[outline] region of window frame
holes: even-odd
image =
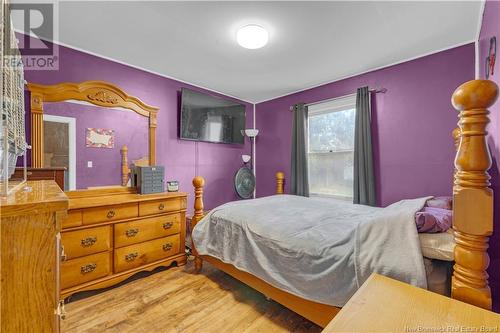
[[[310,130],[309,121],[311,117],[320,115],[346,111],[354,109],[356,115],[356,94],[352,94],[321,102],[308,106],[307,129],[307,152],[308,174],[308,178],[311,179],[311,172],[309,155],[311,154],[309,138]],[[348,201],[352,201],[354,196],[350,196],[338,194],[333,194],[312,192],[309,183],[309,193],[310,197],[333,198]],[[325,151],[325,153],[335,153],[332,151]],[[352,151],[354,155],[354,146]]]

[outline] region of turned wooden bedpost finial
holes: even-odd
[[[452,297],[483,308],[491,309],[492,303],[487,271],[489,263],[489,257],[487,251],[489,238],[493,230],[493,192],[490,187],[490,177],[487,171],[491,166],[491,157],[486,141],[486,127],[489,122],[488,109],[495,102],[498,96],[498,87],[494,82],[486,80],[472,80],[458,87],[452,97],[452,103],[455,109],[459,112],[460,142],[455,159],[455,177],[453,193],[453,226],[456,245],[454,253],[455,257],[455,263],[452,281]]]
[[[203,192],[203,187],[205,184],[204,178],[200,176],[196,176],[193,180],[192,183],[194,187],[195,196],[194,205],[194,213],[191,222],[191,232],[196,224],[202,219],[204,215]],[[195,271],[197,272],[201,271],[203,263],[202,259],[199,256],[194,246],[193,247],[193,254],[195,257]]]
[[[204,214],[203,193],[203,186],[205,185],[205,181],[203,177],[199,176],[196,176],[193,180],[192,182],[195,189],[195,190],[194,213],[193,218],[194,223],[197,223],[202,218]]]
[[[121,152],[122,160],[121,162],[122,176],[121,186],[126,186],[128,182],[129,174],[130,170],[128,166],[128,147],[125,145],[123,145],[120,151]]]
[[[276,175],[276,194],[284,194],[284,188],[285,176],[283,172],[277,172]]]

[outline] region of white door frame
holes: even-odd
[[[69,168],[68,172],[69,178],[68,190],[76,190],[76,119],[72,117],[57,116],[53,115],[43,114],[43,121],[46,121],[62,123],[68,123],[69,157]]]

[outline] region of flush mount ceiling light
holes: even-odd
[[[239,29],[237,32],[236,38],[239,45],[245,48],[250,49],[256,49],[261,48],[267,44],[269,39],[269,35],[267,31],[262,27],[258,25],[248,25]]]

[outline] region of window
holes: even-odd
[[[355,96],[349,96],[322,103],[308,106],[308,146],[309,190],[311,195],[326,196],[332,196],[345,199],[353,199],[353,170],[354,148],[355,108]]]

